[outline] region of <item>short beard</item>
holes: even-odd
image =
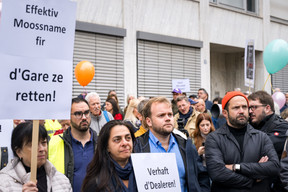
[[[245,117],[245,121],[241,121],[237,120],[237,116],[235,119],[233,118],[229,115],[229,110],[228,112],[228,119],[231,125],[235,127],[236,128],[242,128],[246,126],[248,122],[248,117],[247,117],[243,115],[241,116],[244,117]]]
[[[264,109],[259,117],[259,121],[256,122],[252,122],[249,118],[249,123],[255,128],[257,129],[259,124],[261,123],[266,116],[265,111],[264,113]]]
[[[164,136],[168,136],[172,133],[174,128],[173,127],[172,131],[170,131],[166,129],[163,127],[153,127],[153,125],[151,126],[154,128],[152,128],[154,132],[160,135]]]
[[[78,125],[74,122],[71,120],[71,127],[72,127],[79,131],[80,132],[86,132],[89,128],[90,125],[87,120],[85,120],[81,121],[79,125]],[[87,126],[83,127],[81,127],[81,123],[83,122],[87,122]]]

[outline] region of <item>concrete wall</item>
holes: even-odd
[[[73,0],[78,2],[77,15],[77,20],[92,23],[122,28],[126,29],[127,34],[124,39],[125,93],[137,94],[137,47],[136,32],[140,31],[158,34],[203,41],[203,47],[201,50],[201,86],[207,89],[211,96],[215,95],[216,89],[222,97],[226,91],[239,87],[244,83],[243,76],[243,59],[245,44],[247,39],[254,39],[257,52],[256,57],[256,90],[261,89],[268,75],[265,69],[262,58],[262,53],[268,43],[272,40],[278,38],[284,39],[288,42],[288,25],[270,21],[270,12],[275,15],[278,3],[284,0],[259,0],[258,11],[258,15],[248,14],[242,11],[227,9],[209,2],[209,0]],[[237,47],[243,49],[243,53],[217,53],[210,49],[210,43],[221,45]],[[287,15],[287,11],[282,14],[285,20]],[[270,90],[269,85],[265,90]],[[273,7],[270,9],[271,2]],[[286,7],[288,3],[284,3]]]
[[[260,17],[252,16],[237,12],[235,12],[219,7],[210,6],[210,43],[215,43],[224,45],[228,45],[236,47],[240,47],[244,48],[245,46],[246,40],[251,39],[255,39],[255,48],[258,50],[263,50],[263,29],[262,20]]]

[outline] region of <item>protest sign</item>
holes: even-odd
[[[156,191],[161,191],[170,192],[181,191],[180,181],[176,162],[176,158],[174,153],[136,153],[131,155],[134,170],[137,186],[139,192]]]
[[[177,88],[181,90],[183,92],[190,92],[190,84],[189,79],[172,79],[172,89],[177,89]]]
[[[1,65],[0,76],[0,89],[5,91],[0,96],[0,102],[1,108],[0,115],[0,119],[66,119],[70,118],[70,112],[72,92],[72,64],[74,40],[75,29],[76,3],[68,0],[33,0],[2,0],[2,7],[0,31],[0,61]]]
[[[254,88],[254,84],[255,70],[255,53],[254,44],[254,40],[247,40],[245,50],[244,68],[244,74],[245,86]]]

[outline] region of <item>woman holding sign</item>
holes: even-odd
[[[137,188],[130,156],[133,150],[133,144],[135,139],[132,126],[129,123],[121,121],[113,120],[104,125],[99,134],[98,139],[96,151],[93,159],[89,165],[87,169],[87,174],[83,182],[82,187],[83,192],[107,191],[120,192],[137,192]]]
[[[0,191],[32,191],[45,192],[49,191],[58,192],[68,192],[72,191],[71,185],[69,181],[66,176],[56,170],[56,169],[47,159],[47,146],[48,136],[46,131],[44,127],[40,125],[39,128],[39,139],[37,159],[37,184],[31,181],[29,181],[30,177],[31,158],[32,146],[32,122],[26,122],[18,125],[16,127],[12,132],[11,147],[15,157],[5,168],[0,171]]]

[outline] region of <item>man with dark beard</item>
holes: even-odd
[[[249,104],[250,105],[249,110],[250,120],[249,120],[251,125],[255,128],[266,133],[269,137],[273,143],[275,149],[277,153],[279,159],[280,159],[284,146],[284,145],[286,138],[286,132],[288,129],[288,122],[283,119],[275,114],[274,103],[273,98],[267,92],[263,91],[257,91],[248,96]]]
[[[75,192],[80,192],[83,180],[86,174],[86,169],[93,157],[96,144],[97,136],[96,132],[91,129],[90,126],[91,120],[89,106],[87,101],[81,98],[73,98],[72,101],[71,112],[70,116],[71,126],[63,134],[54,136],[50,139],[49,146],[48,159],[53,163],[57,170],[63,173],[68,177]]]
[[[256,129],[262,131],[268,135],[272,142],[277,153],[279,160],[280,160],[284,147],[285,142],[287,137],[286,133],[288,129],[288,122],[283,119],[279,116],[275,114],[274,103],[272,96],[265,91],[257,91],[248,96],[249,104],[249,112],[250,118],[249,120],[251,125]],[[278,176],[273,182],[271,191],[280,192],[285,191],[280,180]]]
[[[278,175],[280,166],[276,152],[270,139],[266,134],[253,128],[252,126],[248,124],[248,110],[249,106],[247,97],[240,92],[234,91],[226,94],[222,101],[222,112],[227,121],[227,123],[217,130],[211,133],[207,137],[205,146],[207,169],[212,181],[212,186],[211,191],[219,191],[223,192],[228,191],[258,191],[269,191],[271,182],[270,178]]]
[[[167,98],[163,97],[154,97],[146,103],[142,112],[143,116],[143,125],[149,129],[149,131],[137,138],[138,140],[134,149],[135,152],[156,153],[175,153],[176,159],[180,180],[182,192],[193,191],[206,191],[210,191],[210,185],[209,180],[206,169],[205,170],[196,150],[195,146],[192,145],[191,138],[187,140],[177,134],[173,133],[174,125],[173,113],[172,111],[171,102]]]

